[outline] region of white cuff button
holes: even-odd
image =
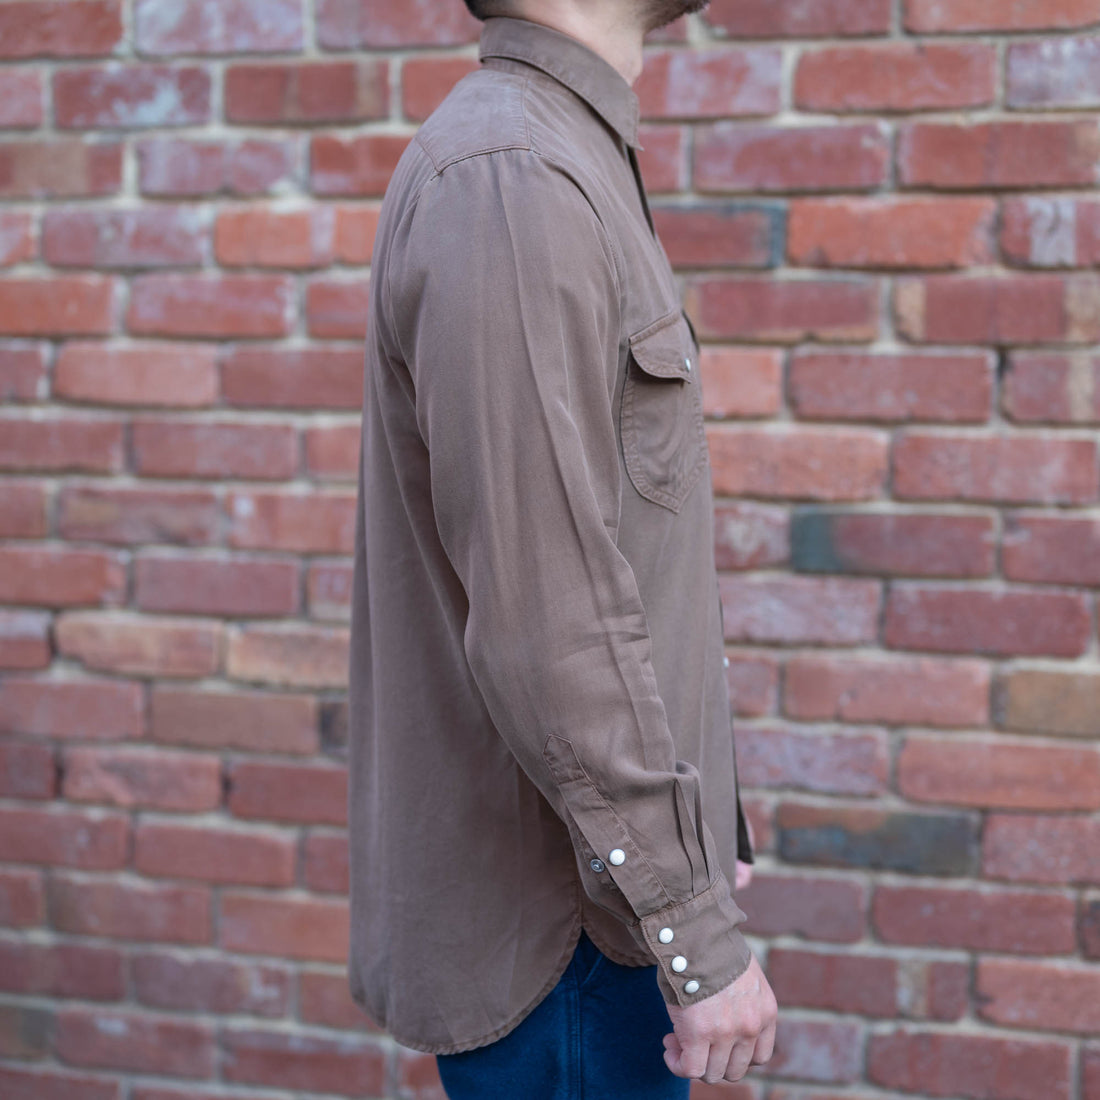
[[[672,929],[668,927],[663,927],[658,934],[658,941],[663,944],[668,944],[672,942],[674,938],[674,933]]]
[[[699,982],[695,980],[690,980],[685,984],[684,989],[686,994],[693,994],[699,991]]]
[[[620,849],[616,848],[609,853],[608,860],[613,866],[621,866],[625,861],[625,853]]]
[[[671,967],[674,972],[681,973],[686,970],[688,963],[686,957],[677,955],[671,962]]]

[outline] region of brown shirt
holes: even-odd
[[[444,1054],[482,1046],[513,1029],[551,989],[568,963],[582,926],[608,957],[630,965],[653,965],[666,1001],[684,1005],[716,993],[747,968],[749,952],[730,890],[738,848],[739,810],[713,543],[711,490],[695,341],[665,255],[653,232],[636,168],[637,99],[612,66],[571,38],[521,19],[493,19],[483,29],[481,69],[462,80],[411,142],[386,193],[373,260],[353,595],[350,679],[350,989],[356,1001],[400,1042]]]

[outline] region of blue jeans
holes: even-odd
[[[503,1038],[476,1050],[437,1057],[439,1073],[449,1100],[653,1100],[687,1100],[691,1083],[672,1074],[664,1064],[662,1038],[673,1029],[656,981],[656,967],[626,967],[608,960],[583,932],[573,957],[560,981],[526,1019]]]

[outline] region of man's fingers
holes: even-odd
[[[731,1057],[730,1048],[724,1044],[710,1046],[710,1051],[702,1078],[704,1082],[711,1084],[719,1082],[724,1079]]]
[[[751,1041],[737,1043],[732,1049],[726,1065],[722,1079],[731,1082],[740,1081],[745,1075],[753,1059],[753,1047]]]
[[[757,1040],[752,1059],[753,1064],[763,1065],[771,1059],[774,1049],[776,1024],[774,1021],[764,1028]]]
[[[688,1078],[701,1078],[706,1071],[710,1052],[710,1043],[695,1041],[682,1046],[679,1060],[680,1068],[679,1075]]]

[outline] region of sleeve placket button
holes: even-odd
[[[683,973],[686,969],[688,964],[687,959],[683,956],[677,955],[679,956],[674,957],[671,963],[672,970],[678,973]]]

